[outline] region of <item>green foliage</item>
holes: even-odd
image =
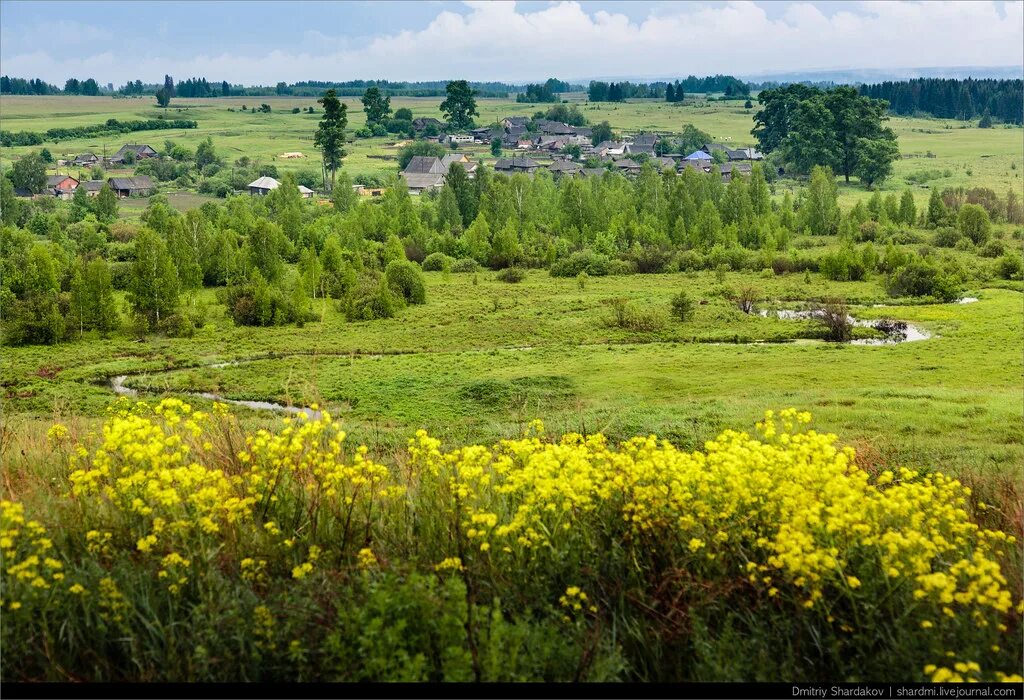
[[[15,162],[11,174],[11,180],[16,188],[23,189],[35,194],[41,193],[45,188],[47,179],[45,162],[37,152],[22,157]]]
[[[149,227],[142,229],[134,242],[135,253],[131,268],[128,292],[128,300],[133,312],[144,324],[147,329],[154,329],[161,323],[161,319],[174,314],[178,307],[179,282],[177,272],[164,240]]]
[[[426,300],[426,291],[421,269],[416,263],[402,259],[403,260],[393,260],[387,264],[384,274],[385,279],[393,291],[404,299],[406,304],[424,304]]]
[[[398,155],[398,165],[400,170],[404,170],[414,156],[442,157],[446,154],[446,150],[440,144],[423,140],[414,140],[399,150]]]
[[[377,86],[368,87],[361,100],[366,117],[367,124],[371,126],[378,124],[386,120],[391,112],[390,101],[390,97],[385,95]]]
[[[989,216],[984,208],[975,204],[963,204],[957,215],[957,227],[960,232],[969,238],[976,245],[982,245],[987,242],[991,234],[991,224]]]
[[[923,260],[918,260],[907,264],[895,270],[886,280],[886,289],[891,296],[898,297],[905,296],[930,297],[947,302],[956,300],[960,294],[959,286],[953,277],[944,272],[931,262]]]
[[[498,281],[509,283],[517,283],[525,279],[525,272],[523,269],[514,267],[509,267],[499,271],[495,278]]]
[[[680,290],[677,294],[672,297],[670,305],[672,315],[681,322],[687,322],[693,320],[696,310],[696,305],[686,290]]]
[[[479,115],[474,97],[475,93],[469,86],[468,82],[464,80],[450,81],[446,89],[446,99],[440,104],[439,109],[445,116],[451,129],[459,130],[470,129],[474,127],[473,117]]]
[[[320,148],[325,168],[331,173],[332,191],[336,176],[336,172],[341,166],[342,158],[347,154],[344,147],[345,139],[345,130],[347,126],[347,106],[338,100],[335,89],[328,89],[318,101],[324,110],[324,115],[319,124],[314,139],[314,145]]]

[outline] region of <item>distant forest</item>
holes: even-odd
[[[994,119],[1009,123],[1019,124],[1024,123],[1024,80],[918,78],[906,81],[892,81],[860,86],[859,90],[862,95],[888,100],[891,113],[902,115],[912,115],[916,113],[926,113],[939,118],[971,120],[984,116],[986,112]]]
[[[231,96],[267,96],[276,95],[317,96],[331,87],[341,96],[361,96],[368,87],[378,87],[386,96],[444,97],[447,80],[417,82],[377,80],[279,82],[273,86],[245,86],[192,77],[175,84],[168,76],[162,84],[130,81],[113,92],[93,79],[68,78],[63,89],[39,79],[12,78],[0,76],[0,94],[27,95],[153,95],[170,81],[172,96],[184,98]],[[910,80],[858,85],[861,95],[888,101],[890,112],[899,115],[927,114],[938,118],[972,120],[988,116],[992,121],[1024,124],[1024,81],[1017,79],[972,79],[919,78]],[[587,87],[551,78],[541,84],[518,85],[500,82],[469,82],[478,97],[506,98],[512,96],[523,102],[554,102],[560,93],[585,91],[590,102],[617,102],[629,99],[666,99],[667,90],[672,102],[681,101],[683,94],[723,93],[728,97],[746,97],[751,91],[777,87],[777,83],[747,83],[728,75],[697,77],[692,75],[683,80],[644,83],[591,81]],[[834,85],[830,82],[812,84],[826,89]]]

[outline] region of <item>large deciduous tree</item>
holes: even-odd
[[[366,117],[367,126],[371,126],[383,122],[391,112],[390,101],[390,97],[383,94],[378,87],[374,86],[366,90],[361,100]]]
[[[329,170],[331,177],[331,189],[333,190],[337,171],[341,166],[342,159],[346,154],[344,147],[345,137],[345,130],[347,126],[347,105],[338,101],[335,89],[328,89],[317,102],[324,107],[324,117],[320,122],[313,142],[321,150],[325,172]]]
[[[179,282],[177,272],[165,242],[158,233],[147,227],[141,230],[134,243],[135,257],[131,267],[128,289],[128,300],[134,312],[150,328],[157,326],[161,320],[174,313],[178,305]]]
[[[32,153],[21,158],[14,163],[11,175],[11,179],[15,188],[24,189],[34,194],[42,192],[46,185],[47,180],[45,163],[39,153]]]
[[[466,80],[457,80],[448,83],[446,89],[446,98],[440,105],[440,109],[446,117],[451,128],[460,130],[474,127],[473,116],[479,116],[473,91]]]
[[[824,91],[801,85],[791,85],[762,91],[757,98],[762,107],[755,115],[755,126],[751,133],[757,138],[760,149],[765,152],[779,151],[798,171],[807,172],[814,166],[829,166],[842,175],[848,183],[851,175],[857,175],[867,185],[880,181],[891,173],[891,163],[899,156],[893,131],[883,126],[888,102],[859,95],[853,87],[843,86]]]

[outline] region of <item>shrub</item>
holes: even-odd
[[[981,257],[996,258],[1003,256],[1007,252],[1004,242],[1000,239],[994,239],[987,242],[978,252]]]
[[[933,237],[933,244],[939,247],[952,248],[962,239],[962,235],[960,231],[951,227],[945,226],[937,228]]]
[[[733,300],[736,304],[740,311],[746,314],[752,314],[756,309],[756,304],[761,300],[761,294],[756,288],[749,286],[744,286],[733,296]]]
[[[451,272],[462,273],[476,272],[480,269],[480,265],[474,258],[460,258],[453,263],[451,267]]]
[[[442,252],[436,252],[426,256],[422,263],[422,269],[425,271],[436,271],[451,270],[458,261]]]
[[[913,261],[899,268],[889,275],[886,282],[886,289],[890,296],[897,297],[902,296],[931,297],[947,302],[956,300],[959,296],[959,288],[953,278],[928,261]]]
[[[392,290],[399,295],[409,304],[423,304],[426,300],[426,291],[421,269],[416,263],[406,260],[392,260],[386,267],[384,276]]]
[[[510,267],[502,270],[496,274],[496,280],[508,283],[517,283],[522,281],[525,277],[525,272],[522,268]]]
[[[851,340],[853,327],[845,300],[838,298],[826,299],[824,304],[818,306],[815,310],[815,316],[826,328],[826,340],[837,342],[845,342]]]
[[[988,213],[982,206],[975,204],[963,204],[957,216],[957,225],[960,231],[969,238],[977,245],[982,245],[987,242],[991,232],[991,224]]]
[[[550,274],[555,277],[576,277],[581,272],[585,272],[590,276],[603,276],[614,274],[615,265],[608,256],[588,250],[574,252],[569,256],[555,262],[550,269]]]
[[[1008,280],[1013,279],[1021,279],[1024,274],[1024,262],[1019,254],[1007,253],[1000,258],[996,263],[996,273],[1000,278]]]
[[[393,317],[405,304],[403,296],[395,292],[384,276],[377,279],[368,276],[360,279],[352,292],[342,303],[342,308],[348,320],[352,321],[384,319]]]
[[[611,313],[605,320],[606,325],[639,332],[654,332],[662,329],[665,324],[665,319],[662,313],[655,309],[644,309],[624,298],[612,298],[603,302],[611,308]]]
[[[696,307],[695,303],[685,290],[682,290],[673,296],[670,303],[672,315],[682,322],[687,322],[692,320],[695,314]]]

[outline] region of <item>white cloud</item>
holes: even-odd
[[[457,77],[482,80],[539,80],[553,75],[561,78],[667,76],[718,73],[744,74],[836,68],[889,68],[919,66],[979,66],[1020,65],[1024,33],[1024,2],[862,2],[826,15],[812,2],[793,2],[772,18],[756,2],[736,1],[717,6],[684,3],[655,6],[641,22],[631,21],[626,15],[607,11],[588,12],[580,3],[568,1],[528,10],[506,2],[466,2],[466,14],[442,10],[426,28],[361,39],[340,36],[330,27],[311,27],[304,33],[301,51],[283,45],[259,57],[221,52],[181,57],[171,42],[156,41],[147,55],[122,55],[115,49],[79,52],[73,58],[40,42],[3,59],[5,74],[40,77],[56,82],[70,75],[95,75],[101,82],[137,79],[155,80],[164,74],[197,75],[246,83],[366,77],[418,80]]]

